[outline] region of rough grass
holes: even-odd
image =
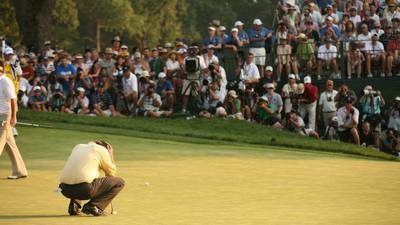
[[[199,143],[212,143],[216,144],[225,142],[234,143],[286,147],[297,149],[321,151],[349,154],[391,160],[398,160],[398,158],[381,152],[348,144],[318,140],[300,136],[286,131],[279,131],[270,127],[242,121],[214,119],[199,119],[187,120],[183,118],[172,119],[126,118],[103,118],[52,113],[41,113],[29,111],[21,111],[19,114],[19,121],[51,125],[56,128],[67,129],[93,131],[99,131],[105,133],[118,133],[122,135],[158,139],[167,139]],[[117,131],[107,128],[114,128],[119,130]]]

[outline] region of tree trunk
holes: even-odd
[[[13,0],[15,8],[17,22],[19,27],[20,33],[22,37],[22,44],[29,47],[34,47],[35,50],[40,50],[46,40],[51,40],[52,25],[51,14],[53,9],[55,5],[55,0]]]

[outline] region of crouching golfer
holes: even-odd
[[[104,215],[103,211],[111,202],[122,189],[124,186],[124,180],[121,178],[113,176],[116,174],[116,167],[114,161],[112,146],[107,142],[99,140],[100,141],[90,142],[87,144],[79,144],[75,146],[65,166],[60,179],[60,185],[61,193],[70,200],[68,211],[69,215],[80,215],[81,209],[83,213],[98,216]],[[80,200],[91,200],[82,207]],[[102,171],[105,173],[105,177],[99,177],[99,172]]]

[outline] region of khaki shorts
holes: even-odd
[[[250,48],[249,51],[251,53],[254,55],[254,62],[257,66],[258,65],[264,66],[266,63],[266,52],[265,48],[261,47],[262,48]]]

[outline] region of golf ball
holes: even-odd
[[[118,214],[117,211],[113,211],[111,214],[115,215]]]
[[[150,185],[149,182],[145,182],[145,184],[144,182],[145,186],[149,186]]]

